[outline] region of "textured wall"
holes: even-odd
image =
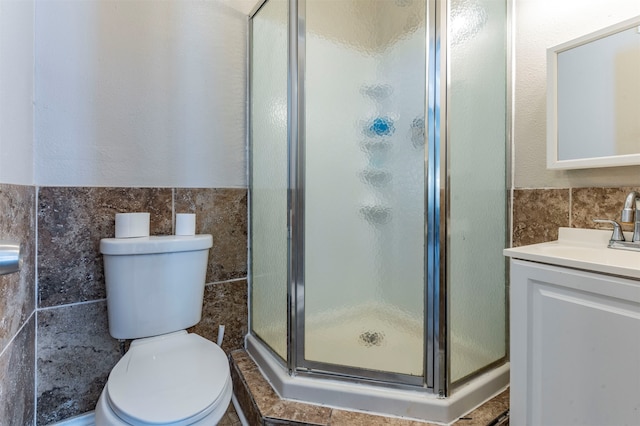
[[[219,322],[227,326],[224,349],[239,348],[246,330],[246,213],[245,164],[246,16],[218,0],[147,2],[107,1],[81,2],[22,0],[0,2],[0,213],[0,238],[16,238],[25,244],[25,264],[20,274],[0,277],[0,425],[46,424],[92,410],[109,372],[120,356],[117,342],[108,335],[102,258],[98,252],[99,238],[113,235],[114,212],[151,211],[153,234],[171,233],[174,211],[198,213],[198,232],[215,234],[207,278],[203,318],[196,331],[215,341]],[[36,287],[36,250],[38,254],[38,282]],[[200,187],[221,189],[174,189]],[[39,234],[36,241],[36,214]]]
[[[23,264],[19,273],[0,276],[0,425],[28,425],[33,423],[35,374],[34,375],[35,336],[35,188],[27,186],[0,184],[0,238],[21,242],[23,253]]]
[[[102,258],[99,252],[99,239],[114,236],[114,216],[116,212],[151,211],[151,234],[171,234],[174,212],[192,212],[197,214],[197,232],[213,234],[213,246],[210,253],[202,321],[190,330],[215,341],[219,324],[225,324],[226,328],[223,348],[228,351],[242,347],[242,337],[247,333],[247,258],[247,189],[102,188],[88,187],[41,187],[38,196],[38,263],[39,277],[37,322],[37,425],[44,425],[92,410],[111,370],[120,357],[118,342],[108,334],[107,310]]]
[[[216,0],[147,2],[101,1],[84,2],[22,0],[0,2],[0,151],[0,183],[82,186],[213,187],[242,187],[246,185],[245,167],[246,15],[236,9],[248,9],[249,0],[237,5]]]
[[[636,0],[611,0],[607,1],[593,0],[515,0],[515,52],[514,151],[515,188],[551,188],[640,185],[640,166],[564,171],[546,171],[546,49],[575,38],[640,14],[640,3]]]
[[[215,341],[220,323],[226,326],[223,349],[228,352],[242,347],[247,328],[247,189],[230,189],[42,187],[38,191],[32,186],[0,184],[0,237],[23,242],[24,262],[21,273],[0,276],[0,424],[21,426],[33,424],[44,425],[92,410],[111,370],[120,357],[118,342],[109,335],[102,257],[99,252],[99,239],[114,236],[114,216],[116,212],[151,211],[151,234],[171,234],[174,212],[192,212],[197,214],[197,232],[213,234],[213,246],[210,253],[202,321],[190,330]],[[37,291],[35,277],[36,251],[39,277]],[[36,213],[38,235],[36,249]]]
[[[158,1],[111,1],[71,2],[64,0],[36,2],[35,131],[35,180],[38,185],[62,186],[193,187],[242,187],[246,186],[245,147],[246,38],[247,16],[214,0]]]
[[[619,221],[625,198],[628,193],[633,190],[640,191],[640,186],[611,188],[607,187],[564,188],[538,189],[520,189],[514,191],[513,214],[513,247],[555,240],[558,238],[558,227],[610,229],[609,225],[601,225],[594,223],[593,219],[609,219]],[[623,224],[623,229],[630,232],[633,228],[633,224]]]
[[[23,0],[21,1],[0,1],[0,182],[28,185],[33,184],[33,111],[34,23],[34,0]]]

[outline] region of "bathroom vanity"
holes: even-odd
[[[611,231],[560,228],[558,241],[504,250],[505,255],[510,257],[510,291],[511,425],[640,425],[640,253],[606,248]]]

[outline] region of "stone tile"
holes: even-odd
[[[569,227],[569,189],[520,189],[514,191],[513,214],[513,247],[550,241],[557,239],[559,227]]]
[[[37,370],[38,374],[37,393],[37,425],[44,425],[93,410],[108,377],[110,371],[120,358],[119,343],[108,334],[106,302],[99,302],[70,305],[38,311],[37,350]]]
[[[259,374],[258,368],[253,360],[244,349],[239,350],[235,350],[230,354],[230,358],[237,367],[243,376],[248,374],[256,372]]]
[[[330,421],[330,426],[364,426],[377,425],[400,426],[422,426],[429,425],[436,426],[436,424],[407,419],[395,418],[381,416],[364,413],[333,409]]]
[[[233,404],[234,403],[230,403],[228,408],[225,414],[217,426],[241,426],[241,422]]]
[[[248,372],[243,371],[243,377],[247,385],[252,397],[256,404],[260,412],[263,416],[267,412],[275,405],[280,402],[280,399],[268,382],[264,378],[259,371],[256,369]]]
[[[492,425],[496,420],[508,413],[510,400],[509,397],[509,388],[498,395],[471,412],[459,419],[454,425],[459,426],[481,426]]]
[[[250,396],[258,411],[258,414],[262,417],[274,406],[280,402],[280,398],[263,376],[254,362],[244,350],[239,351],[234,351],[231,355],[244,384],[245,384]],[[245,406],[241,404],[246,416]]]
[[[318,425],[325,426],[329,424],[332,408],[320,406],[285,400],[281,400],[272,406],[264,413],[265,421],[265,425],[278,424],[287,424]]]
[[[231,353],[230,357],[231,363],[231,374],[233,382],[233,390],[239,404],[248,423],[252,426],[262,425],[262,417],[259,408],[253,399],[243,373],[248,372],[253,369],[257,370],[257,367],[251,365],[250,360],[247,354],[244,350],[238,350]]]
[[[196,233],[213,235],[213,246],[210,251],[210,256],[207,274],[207,282],[223,281],[247,276],[247,189],[219,188],[217,189],[176,189],[175,200],[175,213],[196,213]]]
[[[100,238],[115,236],[115,214],[123,212],[151,212],[151,234],[171,234],[172,190],[153,188],[94,188],[72,187],[44,187],[39,189],[38,200],[38,298],[40,307],[44,307],[100,299],[105,297],[103,265],[99,247]]]
[[[19,272],[0,276],[0,353],[23,325],[35,309],[35,188],[30,186],[24,186],[5,184],[0,184],[0,239],[20,242],[23,259],[23,263]]]
[[[225,325],[224,337],[221,348],[228,353],[244,346],[244,336],[248,333],[247,283],[246,279],[238,281],[223,282],[206,285],[205,289],[202,316],[201,321],[195,326],[189,329],[189,332],[194,332],[212,341],[217,341],[219,325]]]
[[[592,219],[607,219],[614,220],[621,224],[624,230],[629,231],[633,231],[633,224],[623,224],[620,222],[621,214],[625,199],[628,193],[634,190],[640,192],[640,187],[635,188],[629,187],[622,187],[618,188],[575,188],[571,190],[571,226],[575,228],[588,228],[611,229],[611,226],[606,224],[596,224]]]
[[[35,375],[34,369],[35,353],[35,314],[28,321],[0,358],[0,424],[8,426],[19,426],[34,425],[34,415]]]
[[[436,424],[418,420],[393,417],[387,417],[380,415],[336,409],[280,399],[260,372],[257,366],[245,350],[236,350],[230,354],[232,375],[234,386],[234,392],[250,425],[308,425],[353,426],[386,425],[393,426],[436,426]],[[506,390],[460,420],[463,424],[489,426],[499,420],[501,425],[508,425],[509,391]]]

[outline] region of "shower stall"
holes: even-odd
[[[250,16],[249,152],[250,202],[250,328],[246,348],[282,397],[317,403],[443,422],[449,422],[504,388],[508,384],[506,289],[506,266],[502,254],[507,230],[507,116],[508,0],[265,0]]]

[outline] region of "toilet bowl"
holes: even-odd
[[[232,391],[228,360],[224,352],[214,343],[196,334],[182,330],[160,336],[134,340],[129,350],[111,371],[108,381],[99,399],[95,412],[95,420],[96,426],[152,425],[193,426],[216,425],[224,415],[230,403]]]
[[[187,333],[186,329],[198,323],[201,318],[209,249],[212,245],[212,236],[207,234],[188,236],[161,236],[101,239],[100,246],[104,261],[109,329],[111,336],[118,339],[134,339],[128,351],[112,370],[96,406],[95,415],[96,426],[192,425],[215,426],[226,411],[231,400],[232,386],[227,356],[218,345],[194,333]]]

